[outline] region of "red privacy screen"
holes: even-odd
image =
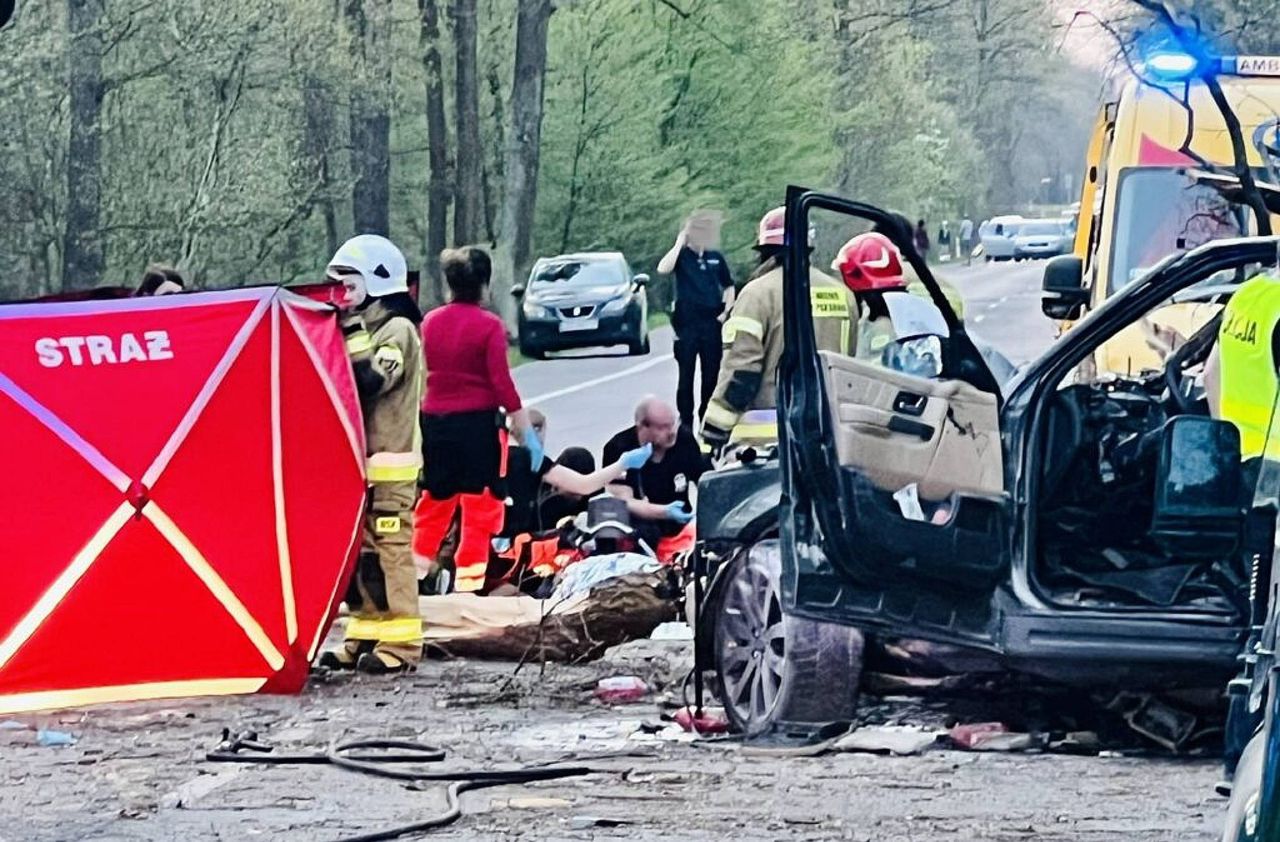
[[[0,306],[0,429],[4,429],[4,473],[0,480],[0,535],[5,551],[0,577],[0,713],[144,698],[267,691],[297,692],[327,628],[357,544],[364,504],[363,429],[353,378],[332,309],[276,287],[144,298]]]

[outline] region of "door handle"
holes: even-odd
[[[927,396],[920,394],[903,391],[898,393],[894,400],[892,408],[894,412],[914,417],[919,417],[923,414],[928,402]]]
[[[936,432],[935,427],[925,423],[908,419],[899,415],[895,415],[889,419],[888,428],[892,432],[901,433],[918,437],[923,441],[932,441]]]

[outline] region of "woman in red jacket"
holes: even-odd
[[[415,512],[414,555],[434,562],[456,516],[460,519],[455,562],[454,590],[465,593],[483,589],[492,538],[502,529],[507,424],[538,465],[542,462],[542,448],[513,382],[508,361],[506,329],[501,319],[484,308],[491,277],[491,261],[486,251],[469,247],[444,251],[441,257],[441,270],[451,293],[451,303],[432,311],[421,324],[427,379],[422,411],[424,468],[423,491]]]

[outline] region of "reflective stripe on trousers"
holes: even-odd
[[[389,643],[401,643],[416,644],[421,643],[423,635],[421,618],[409,617],[386,619],[375,619],[353,616],[348,621],[344,637],[349,640],[375,641]]]

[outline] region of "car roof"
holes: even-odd
[[[603,262],[613,260],[625,260],[623,253],[619,251],[598,251],[596,252],[584,252],[570,253],[549,257],[538,258],[537,264],[580,261],[585,262]]]

